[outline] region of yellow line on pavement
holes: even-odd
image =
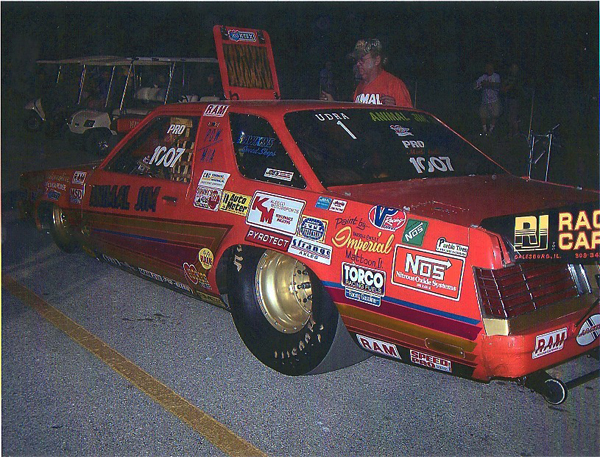
[[[225,426],[180,396],[91,333],[39,297],[33,292],[8,275],[2,274],[2,285],[14,296],[35,310],[43,317],[59,329],[149,396],[167,410],[186,423],[218,448],[231,456],[267,456],[263,452],[231,431]]]

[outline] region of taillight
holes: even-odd
[[[580,292],[568,265],[562,264],[545,264],[527,263],[496,270],[474,268],[474,274],[480,302],[484,313],[491,317],[510,318],[535,310],[539,309],[562,300],[579,296]]]

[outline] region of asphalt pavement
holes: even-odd
[[[309,377],[286,377],[265,367],[250,354],[238,336],[228,312],[161,287],[80,253],[66,254],[55,247],[48,235],[38,232],[30,222],[18,220],[15,204],[18,175],[22,170],[87,162],[94,159],[70,147],[64,140],[2,135],[2,275],[35,295],[44,308],[64,314],[88,335],[116,352],[155,381],[190,404],[196,412],[215,419],[211,426],[194,427],[168,408],[114,368],[110,360],[99,358],[40,314],[39,309],[8,287],[4,278],[2,292],[2,454],[7,456],[62,455],[149,455],[235,455],[235,450],[221,445],[224,429],[231,440],[238,439],[267,455],[280,456],[501,455],[600,455],[600,379],[596,379],[572,390],[565,404],[550,407],[540,396],[512,382],[498,381],[484,384],[374,357],[344,370]],[[598,362],[585,356],[551,371],[567,382],[599,367]]]

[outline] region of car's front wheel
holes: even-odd
[[[74,252],[77,248],[78,245],[73,235],[72,229],[63,209],[57,205],[53,205],[51,210],[50,233],[56,245],[62,250],[69,253]]]
[[[262,363],[279,372],[289,375],[302,375],[324,372],[350,365],[369,357],[353,343],[331,299],[318,278],[305,264],[283,253],[246,246],[238,246],[229,270],[228,288],[233,320],[240,335],[247,347]]]

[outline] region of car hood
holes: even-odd
[[[523,179],[507,174],[501,175],[419,179],[401,182],[394,182],[333,187],[328,189],[344,198],[371,204],[402,208],[415,214],[465,226],[480,225],[482,220],[494,217],[524,213],[553,208],[599,201],[599,192],[582,190],[571,187]]]

